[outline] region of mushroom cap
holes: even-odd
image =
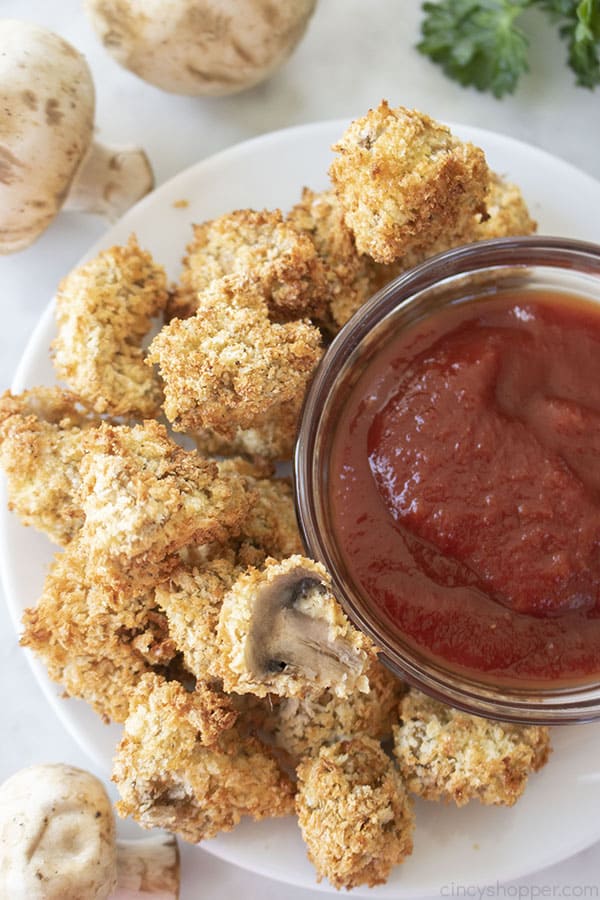
[[[61,37],[36,24],[10,19],[0,20],[0,130],[0,252],[8,253],[25,248],[49,225],[61,207],[78,168],[91,142],[94,116],[94,87],[89,69],[83,56]]]
[[[275,3],[264,0],[85,0],[85,6],[94,27],[106,49],[120,64],[151,84],[170,92],[192,95],[224,95],[244,90],[265,79],[285,61],[301,38],[316,4],[316,0],[279,0]]]
[[[117,885],[115,824],[110,801],[101,782],[85,771],[64,764],[44,764],[23,769],[8,779],[0,788],[0,896],[14,900],[105,900]]]

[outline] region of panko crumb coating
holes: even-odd
[[[7,390],[0,399],[0,464],[7,474],[9,509],[16,511],[23,524],[33,526],[44,533],[59,546],[66,546],[83,525],[84,515],[76,495],[80,479],[80,468],[82,456],[82,430],[92,424],[92,420],[82,414],[76,396],[57,387],[37,387],[16,396]]]
[[[235,552],[214,548],[215,557],[204,560],[182,562],[155,591],[156,602],[166,616],[170,633],[177,647],[182,653],[185,666],[196,678],[215,683],[219,678],[220,666],[220,656],[216,643],[216,634],[223,598],[242,570],[237,566]]]
[[[490,175],[485,200],[486,211],[484,215],[479,215],[473,240],[477,240],[534,234],[537,229],[537,223],[531,217],[525,200],[519,188],[515,185],[506,181],[496,173],[490,171]]]
[[[277,765],[269,750],[253,737],[242,738],[234,726],[221,731],[216,742],[212,733],[209,746],[203,743],[202,717],[206,715],[207,696],[186,692],[181,685],[152,675],[142,679],[132,701],[132,706],[114,762],[113,777],[121,797],[116,809],[123,818],[130,815],[145,828],[160,827],[177,834],[187,841],[198,842],[234,828],[245,814],[258,819],[287,815],[294,810],[294,785]]]
[[[174,319],[158,333],[150,346],[148,361],[158,364],[165,388],[165,413],[175,430],[192,432],[208,428],[230,440],[235,438],[237,430],[259,427],[269,420],[274,410],[284,404],[299,406],[309,379],[321,355],[321,338],[319,330],[307,322],[297,321],[280,324],[269,321],[264,292],[259,282],[238,276],[229,276],[213,282],[200,297],[198,310],[194,316],[184,320]]]
[[[414,817],[410,798],[392,762],[376,741],[365,735],[320,748],[318,754],[304,759],[298,767],[298,789],[296,807],[300,828],[308,849],[308,857],[316,868],[318,882],[325,876],[335,888],[351,889],[363,884],[374,886],[385,882],[394,866],[400,864],[413,850]]]
[[[233,473],[220,475],[217,464],[201,457],[194,451],[187,452],[170,440],[164,426],[150,420],[133,427],[104,424],[84,436],[84,454],[81,465],[81,504],[86,518],[78,540],[97,578],[118,583],[155,584],[179,562],[175,552],[186,544],[194,542],[225,541],[235,533],[248,512],[249,498],[244,479]]]
[[[32,650],[46,665],[50,678],[62,684],[67,695],[83,699],[106,721],[124,722],[128,714],[130,698],[141,677],[155,668],[162,670],[174,660],[177,650],[170,637],[165,616],[158,608],[151,592],[123,595],[107,586],[88,578],[84,559],[73,542],[64,553],[57,554],[46,579],[42,595],[36,607],[25,610],[23,618],[24,630],[20,643]]]
[[[280,562],[269,558],[261,569],[251,567],[238,578],[224,599],[219,618],[217,640],[222,662],[222,677],[225,690],[242,694],[251,692],[262,698],[270,693],[288,697],[317,697],[328,688],[339,698],[346,698],[355,691],[369,691],[366,671],[375,653],[374,646],[366,636],[351,625],[332,593],[330,577],[322,565],[301,556],[294,556]]]
[[[298,427],[303,395],[299,393],[295,401],[276,404],[270,408],[265,421],[261,421],[250,428],[236,428],[233,436],[227,438],[212,429],[204,429],[196,430],[189,435],[194,441],[200,452],[210,455],[230,456],[240,454],[244,454],[253,459],[262,459],[276,461],[288,461],[292,458]]]
[[[239,458],[218,461],[219,473],[224,475],[230,472],[245,478],[249,495],[249,505],[247,515],[240,524],[237,542],[248,544],[264,552],[264,555],[280,560],[303,552],[303,545],[299,530],[295,509],[293,488],[290,479],[277,477],[265,477],[260,468]]]
[[[448,128],[417,111],[399,107],[392,110],[384,100],[377,109],[354,121],[333,148],[337,153],[329,171],[338,198],[344,210],[345,222],[354,235],[358,252],[370,255],[376,262],[389,263],[431,244],[448,231],[454,233],[457,221],[464,215],[482,211],[488,179],[488,169],[483,151],[454,137]]]
[[[407,689],[406,685],[375,658],[366,672],[369,683],[369,692],[354,691],[347,699],[338,699],[330,689],[314,699],[283,698],[272,710],[262,726],[272,735],[275,745],[297,760],[316,751],[323,744],[351,738],[362,733],[383,741],[392,735],[392,725],[397,723],[398,703]]]
[[[475,214],[462,215],[456,223],[454,231],[447,231],[429,246],[414,251],[388,267],[379,266],[380,277],[388,281],[437,254],[463,245],[487,239],[528,235],[537,231],[537,223],[531,218],[527,205],[519,188],[511,183],[506,182],[497,174],[490,170],[485,199],[485,208]]]
[[[142,251],[132,235],[126,246],[115,246],[101,253],[91,261],[72,271],[61,283],[56,298],[56,315],[58,335],[53,343],[54,363],[58,374],[96,413],[137,418],[153,417],[160,409],[162,394],[158,377],[144,362],[143,338],[150,330],[153,318],[164,310],[168,297],[166,275],[163,267],[154,262],[150,254]]]
[[[358,254],[353,234],[345,223],[343,209],[333,190],[316,193],[305,187],[300,202],[293,207],[289,214],[288,219],[294,227],[311,238],[324,265],[326,278],[328,315],[322,321],[327,331],[336,332],[392,275],[386,278],[386,267],[375,263],[369,256]]]
[[[400,703],[401,724],[394,727],[394,753],[409,790],[429,800],[453,801],[461,807],[474,798],[485,804],[512,806],[524,792],[529,775],[543,767],[548,759],[550,751],[549,729],[538,726],[521,726],[476,717],[447,706],[412,689]]]
[[[227,275],[251,276],[259,280],[264,290],[270,316],[276,321],[288,321],[292,319],[322,317],[325,306],[325,273],[312,241],[285,221],[280,210],[261,210],[241,209],[194,227],[194,241],[188,246],[179,288],[169,306],[169,315],[183,318],[194,313],[198,307],[198,292],[203,292],[215,280]]]

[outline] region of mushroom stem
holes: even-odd
[[[179,895],[180,863],[177,841],[171,834],[158,834],[142,840],[117,841],[117,887],[108,900],[128,900],[141,894],[151,896],[153,900],[177,900]]]
[[[76,211],[98,213],[113,222],[154,187],[153,172],[146,154],[140,148],[114,147],[96,142],[92,142],[73,180],[63,208]]]

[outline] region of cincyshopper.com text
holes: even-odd
[[[448,898],[468,898],[468,900],[486,900],[486,898],[507,898],[507,900],[538,900],[538,898],[564,898],[570,900],[593,900],[600,897],[600,887],[596,884],[580,884],[512,885],[505,885],[498,883],[486,886],[453,882],[441,887],[440,892],[441,897]]]

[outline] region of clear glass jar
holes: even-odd
[[[321,362],[306,397],[295,454],[295,489],[299,522],[308,553],[329,568],[341,604],[355,625],[371,636],[381,649],[383,661],[401,677],[442,701],[475,714],[511,721],[552,724],[583,722],[600,719],[600,681],[539,688],[497,687],[474,676],[461,674],[417,650],[392,632],[382,615],[352,580],[336,541],[328,498],[329,456],[336,427],[345,399],[371,360],[391,337],[444,306],[496,295],[504,290],[535,291],[545,290],[577,296],[600,304],[600,246],[564,239],[535,236],[494,240],[470,245],[440,254],[394,280],[366,303],[336,337]]]

